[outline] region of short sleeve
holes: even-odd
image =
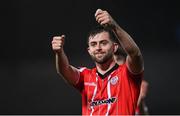
[[[126,77],[130,79],[129,80],[133,83],[135,84],[133,85],[140,86],[142,80],[144,76],[144,71],[142,71],[142,72],[138,74],[133,74],[135,73],[130,72],[126,64],[124,64],[123,67],[125,71],[126,74],[124,74],[128,76]]]
[[[84,77],[87,71],[87,68],[85,67],[80,68],[78,69],[79,73],[79,77],[80,76],[77,82],[74,86],[78,91],[82,92],[82,91],[84,87]]]
[[[125,67],[126,73],[127,73],[129,77],[136,78],[140,78],[141,80],[144,76],[144,70],[140,73],[139,74],[135,74],[130,71],[129,70],[126,64],[124,64],[124,69]]]

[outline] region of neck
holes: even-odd
[[[110,60],[103,64],[96,63],[96,67],[98,72],[102,74],[104,74],[112,68],[116,63],[114,60],[115,59],[110,59]]]

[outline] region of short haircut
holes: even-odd
[[[111,28],[107,26],[103,26],[99,25],[100,26],[97,26],[91,29],[89,33],[88,34],[87,39],[87,43],[89,43],[89,37],[93,37],[98,34],[102,32],[106,32],[109,33],[110,38],[112,42],[114,42],[118,43],[118,39],[117,41],[116,37],[113,32]]]

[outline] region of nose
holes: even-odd
[[[98,51],[102,49],[100,44],[97,44],[96,49],[97,51],[98,49]]]

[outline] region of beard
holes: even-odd
[[[98,54],[92,55],[90,55],[92,59],[93,60],[98,63],[100,64],[104,64],[105,63],[111,59],[113,58],[113,56],[112,52],[108,52],[107,54],[103,53],[104,54],[99,54],[102,56],[98,56]]]

